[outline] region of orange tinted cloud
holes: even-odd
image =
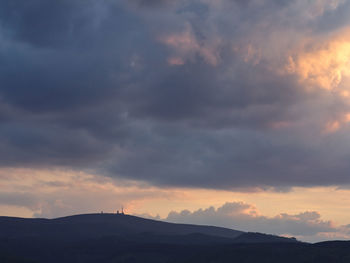
[[[289,56],[286,71],[291,74],[296,74],[301,82],[309,88],[318,87],[327,90],[333,90],[338,89],[345,77],[350,77],[350,29],[346,30],[329,37],[329,39],[324,40],[319,43],[319,39],[307,41],[301,50],[297,51],[294,56]],[[346,96],[348,93],[343,90],[335,90]]]
[[[324,133],[333,133],[339,130],[340,128],[340,122],[338,121],[331,121],[327,123],[325,129],[324,128]]]
[[[336,132],[346,125],[348,125],[350,122],[350,113],[342,113],[344,114],[339,114],[338,118],[335,120],[330,121],[325,125],[324,132],[325,134],[334,133]]]
[[[284,74],[290,74],[296,76],[301,86],[307,91],[324,90],[323,94],[327,96],[328,100],[328,105],[332,105],[337,101],[342,103],[344,107],[337,107],[337,111],[328,111],[332,116],[325,117],[322,132],[324,134],[329,134],[334,133],[340,130],[348,124],[350,120],[349,109],[345,106],[350,106],[348,99],[350,95],[350,33],[350,27],[346,29],[323,37],[314,37],[301,40],[299,46],[289,53],[288,60],[284,68]]]

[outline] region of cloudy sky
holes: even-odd
[[[129,213],[171,221],[217,225],[250,231],[257,231],[297,237],[309,241],[350,238],[350,16],[350,0],[62,0],[58,1],[30,0],[0,1],[0,215],[29,217],[55,217],[79,213],[118,210],[122,204]]]

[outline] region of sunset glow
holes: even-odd
[[[296,0],[284,1],[262,0],[210,0],[148,1],[142,0],[122,1],[66,0],[48,4],[44,0],[32,1],[15,1],[0,2],[0,216],[37,217],[54,218],[78,213],[115,212],[122,207],[130,214],[172,222],[218,225],[240,230],[277,234],[314,242],[329,239],[350,239],[350,70],[350,0]]]

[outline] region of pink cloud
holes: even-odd
[[[160,41],[172,49],[175,55],[167,59],[170,65],[180,65],[184,64],[186,60],[194,60],[196,55],[198,55],[204,59],[209,65],[216,66],[220,61],[220,56],[218,48],[220,43],[220,39],[213,39],[202,41],[200,42],[192,32],[188,25],[184,32],[170,34],[160,37]]]

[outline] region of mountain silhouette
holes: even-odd
[[[112,236],[128,237],[133,235],[147,233],[161,235],[176,236],[196,233],[213,236],[229,238],[236,238],[244,232],[235,230],[219,227],[184,224],[177,224],[147,219],[129,215],[119,214],[87,214],[85,215],[78,215],[65,217],[54,219],[31,219],[7,217],[0,217],[0,237],[34,237],[38,236],[43,237],[47,236],[54,237],[61,237],[68,236],[74,238],[78,238]]]
[[[346,242],[328,242],[316,244],[299,243],[296,239],[258,233],[246,232],[219,227],[170,223],[121,214],[85,214],[52,219],[31,219],[8,217],[0,217],[0,263],[18,262],[35,262],[66,263],[119,262],[223,262],[272,262],[350,262],[345,260],[350,259],[350,245]]]
[[[295,239],[286,238],[258,233],[246,233],[241,231],[220,227],[197,225],[171,223],[122,214],[86,214],[84,215],[77,215],[53,219],[40,219],[26,218],[0,217],[0,238],[33,238],[37,237],[55,239],[68,238],[72,240],[88,238],[98,238],[108,236],[114,236],[128,240],[144,240],[149,243],[151,239],[159,243],[181,243],[185,241],[192,243],[205,243],[206,241],[217,243],[243,243],[286,242],[296,242]]]

